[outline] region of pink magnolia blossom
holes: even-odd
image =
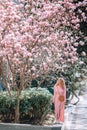
[[[82,61],[79,62],[80,66],[81,65],[85,63]]]
[[[86,56],[86,54],[83,50],[82,55],[82,56]]]
[[[86,16],[85,11],[84,11],[79,7],[85,7],[86,5],[86,0],[83,0],[83,2],[80,2],[74,3],[73,0],[57,0],[59,1],[53,0],[54,1],[46,0],[26,0],[28,1],[23,0],[19,0],[18,4],[13,2],[12,0],[4,0],[4,5],[2,0],[0,2],[0,54],[0,58],[2,58],[3,62],[7,63],[10,67],[10,71],[14,72],[16,74],[20,67],[20,73],[22,73],[21,70],[23,70],[24,75],[28,75],[28,74],[32,77],[28,77],[31,79],[36,77],[35,76],[41,74],[39,73],[44,73],[54,68],[57,69],[63,68],[64,65],[69,63],[70,64],[74,64],[78,59],[77,48],[79,44],[84,45],[85,43],[78,40],[77,32],[79,31],[80,23],[82,21],[86,21]],[[86,55],[83,51],[82,55],[86,57]],[[34,73],[35,74],[31,73],[31,69],[33,69]],[[76,8],[77,12],[75,13]],[[13,71],[15,68],[15,72]]]
[[[84,44],[84,43],[85,42],[81,41],[79,42],[82,47]]]
[[[78,43],[76,43],[78,42],[74,43],[74,46],[78,47]]]

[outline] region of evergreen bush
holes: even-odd
[[[28,89],[21,92],[20,103],[20,121],[27,120],[31,120],[35,121],[38,120],[38,121],[42,120],[51,109],[52,101],[52,94],[45,88],[30,88],[32,89]],[[14,120],[14,116],[16,105],[17,99],[16,94],[17,93],[12,91],[11,94],[12,92],[12,97],[9,97],[8,93],[5,91],[6,92],[1,92],[0,95],[0,110],[1,120],[4,121],[10,121]]]

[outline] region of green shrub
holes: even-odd
[[[2,121],[3,120],[11,120],[13,117],[15,113],[16,102],[17,100],[15,95],[16,94],[12,92],[12,96],[11,99],[6,91],[3,92],[0,92],[0,113],[1,117],[0,115]]]
[[[49,91],[45,88],[41,88],[35,89],[37,88],[32,88],[21,92],[20,101],[20,120],[23,120],[24,118],[29,120],[33,119],[31,120],[41,120],[51,109],[52,100],[52,96]],[[4,121],[5,120],[10,119],[10,120],[14,119],[15,114],[14,116],[16,105],[17,100],[16,96],[16,93],[14,92],[10,92],[12,93],[12,97],[10,98],[7,92],[1,92],[0,95],[0,113],[2,116]]]

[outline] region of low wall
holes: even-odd
[[[46,126],[39,126],[35,125],[37,126],[33,125],[23,124],[19,124],[5,123],[0,123],[0,130],[61,130],[62,126],[60,125]]]

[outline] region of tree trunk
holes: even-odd
[[[20,107],[20,90],[17,90],[17,103],[15,113],[15,123],[19,123],[19,119],[20,113],[19,109]]]
[[[22,90],[24,90],[26,86],[24,86],[24,75],[25,69],[25,65],[24,65],[21,70],[20,75],[20,85]]]

